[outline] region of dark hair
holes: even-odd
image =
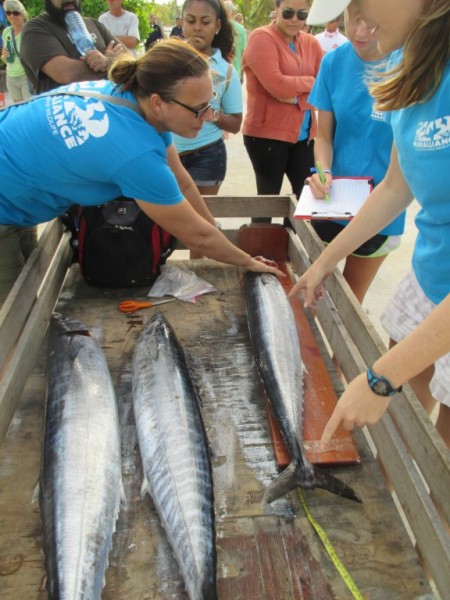
[[[215,12],[217,19],[220,19],[221,23],[220,31],[214,36],[212,45],[220,50],[224,59],[230,62],[234,55],[234,31],[222,0],[196,0],[208,4]],[[185,0],[182,7],[182,13],[184,16],[184,12],[187,6],[195,0]]]
[[[122,54],[112,66],[108,74],[110,81],[120,86],[122,91],[131,91],[138,98],[148,98],[152,93],[156,93],[167,101],[172,100],[175,95],[177,86],[182,80],[192,77],[200,77],[209,72],[208,64],[202,55],[194,48],[182,40],[171,38],[156,43],[143,55],[136,59],[130,54]]]

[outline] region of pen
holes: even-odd
[[[325,185],[326,183],[326,179],[323,171],[321,166],[319,162],[317,162],[316,165],[317,172],[319,176],[321,183]],[[328,204],[330,201],[330,197],[328,193],[325,193],[325,199]]]

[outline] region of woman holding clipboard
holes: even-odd
[[[384,56],[378,48],[376,40],[363,21],[358,2],[351,2],[345,11],[345,28],[349,42],[327,54],[323,60],[315,83],[308,99],[318,110],[318,130],[314,151],[316,163],[322,167],[326,182],[324,186],[318,173],[309,178],[310,190],[316,198],[324,198],[334,176],[371,176],[376,186],[383,178],[389,163],[392,141],[392,130],[382,114],[373,109],[373,102],[365,82],[373,70],[385,63]],[[346,258],[343,274],[358,300],[362,302],[369,287],[381,265],[389,253],[398,248],[404,228],[405,216],[404,211],[396,220],[364,243]],[[313,220],[312,225],[324,243],[330,243],[343,229],[349,221]]]
[[[421,206],[415,220],[418,230],[410,272],[399,285],[382,316],[382,322],[391,339],[391,348],[368,369],[353,380],[342,395],[322,435],[322,444],[326,445],[340,423],[348,430],[378,421],[404,382],[409,381],[428,413],[438,401],[440,408],[435,427],[450,448],[450,195],[450,109],[448,100],[450,96],[450,3],[446,0],[357,0],[366,25],[372,30],[382,52],[394,52],[388,71],[370,88],[378,108],[389,115],[394,137],[394,143],[388,170],[384,179],[374,190],[356,216],[325,250],[293,287],[291,294],[303,293],[305,306],[314,307],[323,295],[325,279],[339,261],[405,210],[415,198]],[[311,23],[321,23],[335,17],[349,4],[348,0],[313,0],[310,16]]]

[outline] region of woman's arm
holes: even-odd
[[[316,164],[320,163],[321,169],[331,171],[333,159],[333,145],[335,126],[335,117],[333,112],[330,111],[318,110],[318,129],[314,147],[314,156]],[[326,185],[322,184],[319,176],[315,174],[310,178],[309,183],[313,196],[319,199],[324,198],[325,193],[329,191],[329,187],[332,182],[332,177],[331,173],[325,173]]]
[[[409,205],[413,198],[409,187],[399,167],[395,144],[392,150],[390,166],[384,179],[370,195],[349,225],[330,243],[314,263],[299,280],[291,290],[290,295],[303,293],[305,306],[314,308],[318,300],[322,298],[324,291],[324,282],[326,278],[340,261],[351,253],[358,247],[385,227]]]
[[[379,358],[373,365],[373,371],[379,375],[386,377],[394,387],[398,387],[433,364],[439,358],[450,351],[450,296],[449,294],[414,331]],[[354,379],[345,390],[324,430],[321,441],[324,446],[328,443],[338,426],[342,423],[345,429],[350,430],[355,426],[361,426],[375,423],[380,418],[387,408],[391,398],[377,395],[371,391],[367,381],[367,374],[363,373]],[[395,402],[395,395],[391,400]]]
[[[173,205],[162,205],[136,200],[141,209],[152,219],[167,231],[182,242],[192,251],[202,256],[206,256],[224,263],[234,265],[254,272],[269,272],[280,276],[284,276],[282,272],[273,266],[274,262],[261,258],[255,259],[235,246],[213,225],[205,220],[191,205],[187,200],[183,199],[180,203]]]
[[[241,127],[242,119],[242,113],[234,114],[227,114],[222,111],[215,111],[216,114],[213,116],[212,121],[214,123],[220,128],[225,131],[235,134],[239,132]]]
[[[214,217],[213,217],[192,178],[181,162],[174,144],[170,145],[167,150],[167,157],[169,166],[174,174],[176,178],[182,194],[189,202],[194,209],[206,220],[213,225],[217,224]]]

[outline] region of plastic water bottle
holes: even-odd
[[[79,12],[75,11],[68,11],[65,15],[65,22],[72,39],[81,56],[85,56],[88,51],[95,49],[94,43],[88,31],[84,21]]]

